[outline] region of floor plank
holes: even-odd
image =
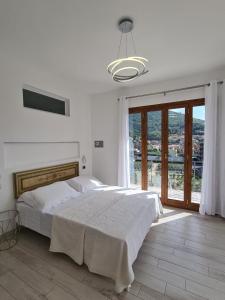
[[[34,290],[15,275],[10,272],[7,273],[0,277],[0,286],[1,286],[12,296],[16,299],[19,300],[29,299],[30,300],[38,300],[43,299],[40,294],[39,294]]]
[[[146,256],[150,258],[150,257],[157,258],[157,264],[161,261],[166,261],[171,262],[178,265],[182,266],[186,268],[203,274],[208,275],[209,269],[208,265],[201,264],[196,262],[194,262],[191,260],[187,260],[179,257],[174,254],[165,253],[165,252],[159,250],[151,249],[145,250],[145,249],[140,252],[141,253],[139,261],[140,259],[141,261],[143,256],[145,261],[147,262],[147,259],[145,259]]]
[[[176,274],[161,268],[159,268],[147,263],[135,263],[134,270],[142,271],[151,276],[160,280],[162,280],[180,288],[185,288],[185,279],[179,275],[176,275]]]
[[[73,296],[65,291],[61,288],[57,286],[55,286],[53,290],[49,292],[46,296],[46,299],[51,300],[63,300],[61,299],[66,300],[79,300],[79,299]]]
[[[16,258],[11,255],[9,250],[9,252],[2,252],[0,256],[2,260],[2,264],[3,263],[10,268],[12,273],[14,274],[28,285],[39,293],[43,295],[47,294],[54,286],[53,282],[52,281],[45,278],[40,274],[29,268],[29,266],[20,261]]]
[[[166,295],[167,295],[173,299],[180,300],[198,300],[207,299],[193,294],[187,291],[173,286],[169,284],[167,284],[166,289]]]
[[[225,294],[221,292],[215,290],[199,284],[193,281],[189,280],[187,280],[186,283],[186,289],[191,292],[191,293],[196,294],[207,299],[212,300],[224,300],[225,298]]]
[[[188,279],[198,283],[216,290],[218,290],[225,293],[225,283],[213,278],[201,274],[197,272],[192,271],[169,262],[161,261],[159,264],[159,268],[165,270],[172,273],[172,274],[176,274],[182,278]]]
[[[166,283],[166,281],[159,279],[148,274],[147,273],[137,269],[135,272],[135,278],[138,282],[163,294],[165,293]]]
[[[29,253],[23,253],[23,250],[19,249],[10,249],[12,258],[13,254],[17,253],[18,258],[24,261],[27,256],[27,264],[29,265],[30,271],[34,272],[35,276],[32,276],[29,272],[30,278],[26,282],[31,285],[34,289],[38,288],[34,286],[33,281],[38,275],[42,279],[36,285],[39,286],[43,280],[47,285],[50,281],[52,284],[51,290],[55,285],[61,287],[65,291],[70,294],[77,299],[81,300],[85,300],[90,298],[94,300],[106,300],[107,298],[103,295],[99,293],[99,292],[80,282],[61,270],[53,266],[49,265],[44,261],[37,257],[33,256]],[[17,259],[13,258],[17,265],[23,264],[23,262],[18,263]],[[42,294],[46,294],[50,291],[46,291],[46,292]]]
[[[15,300],[15,298],[13,298],[0,284],[0,300]]]
[[[211,258],[206,257],[202,256],[202,253],[192,251],[190,252],[188,248],[188,250],[184,248],[185,249],[175,249],[174,254],[175,256],[187,261],[188,263],[189,261],[191,262],[204,265],[209,267],[217,269],[225,272],[225,260],[224,263],[219,263]]]
[[[168,296],[164,295],[163,294],[156,291],[146,286],[142,285],[140,290],[138,294],[138,297],[144,300],[170,300],[173,299]]]

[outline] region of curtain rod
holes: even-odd
[[[201,88],[201,87],[210,86],[210,83],[206,83],[208,84],[204,84],[192,86],[176,89],[162,91],[158,92],[142,94],[141,95],[127,96],[126,99],[132,99],[142,97],[148,96],[161,95],[161,94],[165,96],[166,94],[174,92],[187,90]],[[217,84],[223,84],[223,81],[218,81]]]

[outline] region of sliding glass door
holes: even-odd
[[[204,105],[201,105],[193,107],[192,114],[192,126],[191,130],[192,140],[192,147],[191,152],[192,150],[191,163],[191,203],[195,203],[199,204],[200,203],[201,195],[202,173],[203,169],[203,162],[204,144],[204,140],[205,118],[205,107]]]
[[[159,193],[160,197],[161,195],[162,173],[162,110],[152,111],[147,112],[147,156],[148,186],[148,190]]]
[[[200,202],[201,192],[201,186],[203,162],[205,112],[204,99],[193,100],[157,105],[131,108],[129,121],[130,127],[130,157],[131,163],[130,170],[131,182],[132,186],[159,193],[163,203],[169,205],[193,209],[197,209]]]
[[[183,107],[181,108],[174,108],[168,109],[168,113],[167,146],[167,155],[168,159],[167,166],[167,170],[168,190],[167,188],[168,195],[168,199],[171,199],[179,201],[184,201],[185,172],[185,112],[185,108]]]
[[[130,182],[131,186],[137,188],[141,188],[142,186],[142,132],[141,117],[141,113],[134,113],[129,115],[129,137],[130,159]]]

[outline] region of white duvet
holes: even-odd
[[[104,187],[85,194],[77,198],[67,207],[56,213],[53,218],[50,251],[62,252],[70,256],[73,260],[79,264],[85,263],[91,272],[112,278],[115,282],[115,290],[120,293],[131,284],[134,279],[134,275],[132,265],[136,258],[139,250],[148,231],[153,221],[157,219],[161,210],[161,206],[158,195],[141,191],[124,189],[117,187]]]

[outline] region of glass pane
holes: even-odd
[[[185,137],[184,139],[185,131],[185,108],[180,108],[176,109],[170,109],[168,112],[168,198],[177,200],[182,201],[184,200],[184,159]]]
[[[130,158],[130,179],[131,187],[136,187],[141,188],[141,158],[142,160],[141,154],[142,156],[141,149],[141,113],[132,113],[134,114],[129,114],[129,138]]]
[[[150,111],[152,112],[148,112],[148,133],[147,137],[148,157],[148,190],[150,191],[159,193],[161,197],[161,147],[162,125],[162,115],[161,111]]]
[[[203,105],[204,106],[199,106],[193,107],[193,115],[192,136],[192,186],[191,201],[194,203],[200,203],[201,191],[202,176],[203,166],[203,160],[204,140],[205,118],[205,106]]]

